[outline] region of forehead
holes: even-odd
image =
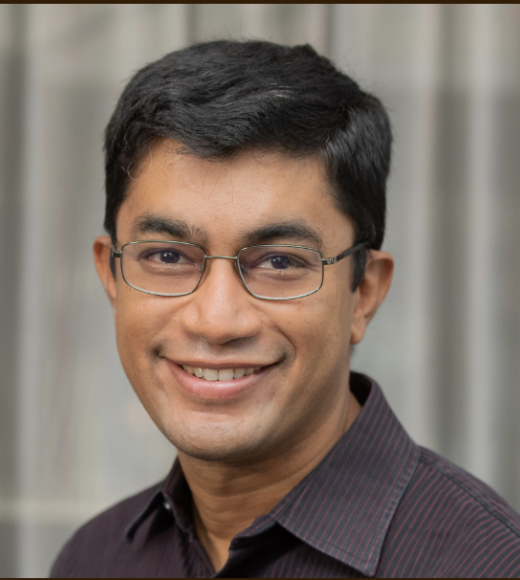
[[[336,207],[322,162],[315,157],[297,158],[273,152],[247,151],[229,159],[207,160],[179,152],[176,142],[162,141],[145,155],[131,181],[127,197],[120,208],[117,223],[119,241],[129,241],[129,236],[136,240],[143,224],[158,223],[161,219],[184,224],[187,230],[183,237],[191,237],[199,243],[207,243],[217,236],[221,239],[244,236],[262,226],[284,223],[299,224],[300,235],[310,239],[315,232],[315,246],[332,229],[344,232],[350,230],[350,222]]]

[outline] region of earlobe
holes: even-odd
[[[351,332],[351,344],[356,344],[361,341],[366,331],[368,324],[377,311],[380,305],[383,301],[390,287],[393,273],[394,262],[392,256],[387,252],[376,250],[371,250],[368,257],[364,278],[360,285],[356,291],[357,296],[354,297],[355,303]]]
[[[115,307],[116,293],[116,270],[111,251],[112,246],[110,237],[107,235],[97,237],[93,245],[93,251],[95,266],[99,277],[104,287],[108,297],[113,307]]]

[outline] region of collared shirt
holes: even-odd
[[[419,447],[410,439],[391,410],[377,384],[363,375],[351,373],[350,388],[363,407],[354,423],[323,460],[267,514],[261,516],[232,540],[226,564],[217,574],[194,531],[191,493],[177,461],[166,481],[120,503],[89,522],[77,532],[61,552],[52,569],[52,577],[447,577],[520,577],[520,516],[486,485],[433,452]]]

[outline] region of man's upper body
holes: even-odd
[[[106,131],[106,235],[93,243],[96,268],[113,307],[118,349],[125,373],[149,415],[178,452],[178,464],[163,490],[151,490],[113,509],[80,532],[60,556],[53,573],[60,575],[240,575],[380,575],[482,573],[512,570],[518,549],[514,515],[489,491],[454,468],[414,446],[388,410],[377,387],[358,379],[349,387],[351,345],[359,343],[390,286],[394,259],[381,249],[384,234],[386,181],[390,165],[391,129],[383,105],[309,47],[285,47],[263,42],[219,42],[197,45],[171,54],[137,72],[122,94]],[[494,531],[503,569],[489,555],[489,539],[483,541],[479,525]],[[133,527],[130,520],[143,508],[146,512]]]
[[[165,482],[120,503],[80,529],[63,551],[53,570],[56,577],[308,577],[520,577],[520,518],[487,486],[434,453],[414,444],[389,408],[378,385],[363,375],[351,373],[351,389],[364,407],[348,431],[321,462],[268,513],[257,518],[249,528],[236,535],[232,542],[228,560],[217,574],[196,535],[191,508],[191,493],[177,461]]]

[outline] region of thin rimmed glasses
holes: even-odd
[[[240,277],[247,291],[253,296],[260,299],[278,301],[302,298],[317,292],[323,284],[325,266],[334,264],[367,246],[366,242],[358,243],[334,257],[324,258],[318,250],[304,246],[284,244],[251,246],[243,248],[234,256],[208,256],[202,247],[186,242],[153,240],[151,241],[134,241],[123,245],[119,251],[112,248],[112,257],[121,259],[121,271],[123,278],[128,285],[139,291],[157,296],[174,297],[184,296],[193,293],[201,282],[207,261],[211,259],[223,259],[234,260]]]

